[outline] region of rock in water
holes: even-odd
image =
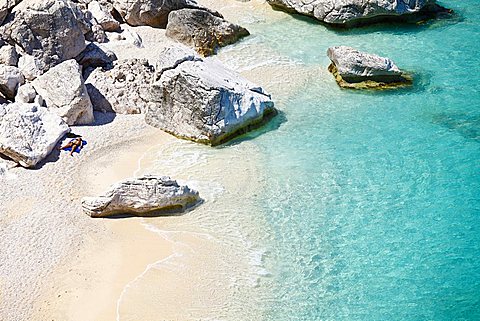
[[[145,119],[148,124],[157,127],[178,137],[211,145],[217,145],[262,124],[276,113],[271,97],[260,88],[243,78],[238,74],[224,67],[218,60],[211,58],[201,59],[183,48],[168,48],[162,52],[156,68],[158,80],[152,85],[150,100]]]
[[[230,23],[222,18],[214,15],[208,11],[197,9],[183,9],[172,11],[169,15],[168,23],[166,29],[166,35],[184,44],[194,48],[201,54],[207,56],[214,54],[216,49],[236,42],[241,38],[249,35],[248,30],[240,26]]]
[[[0,65],[0,92],[7,98],[13,100],[17,91],[18,87],[23,84],[25,80],[23,75],[17,67],[5,65]]]
[[[94,121],[93,108],[86,88],[84,82],[80,65],[73,59],[61,63],[48,71],[33,81],[33,86],[38,94],[44,99],[48,108],[63,118],[65,122],[70,125],[83,125],[90,124]]]
[[[435,0],[344,0],[340,1],[336,0],[314,0],[310,1],[300,0],[267,0],[268,3],[274,7],[290,12],[296,12],[304,15],[311,16],[321,21],[329,24],[348,27],[366,23],[384,20],[416,20],[434,15],[438,12],[448,10],[435,4]]]
[[[114,0],[113,3],[114,7],[120,14],[127,23],[133,26],[139,26],[146,25],[154,27],[165,28],[167,24],[169,12],[183,8],[196,7],[196,2],[189,0]]]
[[[12,103],[12,104],[0,106],[0,153],[12,159],[24,167],[33,167],[47,156],[53,149],[59,140],[70,130],[68,126],[60,117],[44,108],[31,104]]]
[[[95,69],[88,77],[86,81],[86,85],[95,110],[107,112],[114,112],[124,114],[136,114],[145,112],[149,100],[148,96],[149,88],[154,76],[154,71],[153,66],[150,66],[147,60],[131,59],[125,60],[115,61],[112,68],[105,71],[100,68]]]
[[[114,215],[127,214],[138,216],[151,216],[173,211],[180,212],[197,204],[200,200],[198,192],[190,189],[188,186],[181,186],[175,181],[168,177],[152,176],[145,176],[135,179],[129,179],[116,184],[104,195],[99,197],[86,197],[82,199],[82,207],[85,213],[92,217],[106,217]]]
[[[14,8],[12,12],[7,18],[5,25],[0,28],[0,32],[11,42],[16,44],[27,54],[33,57],[38,68],[41,72],[45,72],[50,68],[66,60],[74,58],[84,50],[86,45],[84,34],[88,31],[84,25],[83,14],[74,3],[68,0],[25,0]]]
[[[367,53],[361,52],[353,48],[345,46],[332,47],[327,50],[327,54],[332,62],[328,70],[333,73],[339,85],[346,88],[380,88],[402,86],[408,85],[412,83],[412,78],[400,70],[391,59]]]

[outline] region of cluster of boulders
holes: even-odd
[[[340,27],[350,27],[378,22],[389,21],[398,21],[415,22],[445,14],[449,14],[451,11],[438,5],[434,0],[344,0],[340,1],[336,0],[313,0],[309,1],[301,0],[267,0],[268,3],[275,8],[289,12],[293,12],[312,17],[329,25]]]
[[[217,48],[232,43],[249,34],[247,30],[224,20],[221,14],[198,5],[192,0],[14,0],[0,2],[0,154],[7,156],[24,167],[34,167],[46,157],[72,126],[94,123],[94,110],[127,114],[145,113],[148,123],[180,137],[213,145],[221,143],[242,132],[267,120],[275,111],[272,100],[262,89],[226,68],[216,59],[203,57],[214,53]],[[101,49],[101,43],[106,42],[115,34],[121,35],[130,32],[124,23],[134,26],[148,26],[167,29],[165,34],[194,49],[188,48],[179,43],[171,49],[159,52],[156,61],[138,59],[118,60],[114,52]],[[131,33],[134,40],[141,47],[141,40]]]
[[[47,156],[70,130],[70,126],[90,124],[94,122],[94,110],[126,114],[144,114],[146,122],[178,137],[211,145],[220,144],[269,120],[276,112],[272,99],[263,89],[223,66],[221,62],[210,56],[220,47],[233,43],[250,34],[245,28],[226,21],[220,13],[201,6],[191,0],[0,0],[0,156],[9,158],[25,167],[34,167]],[[84,199],[82,204],[86,213],[94,218],[124,213],[142,215],[171,210],[183,210],[199,202],[198,193],[166,177],[147,177],[122,182],[115,186],[104,196]],[[267,0],[272,6],[311,16],[332,25],[350,26],[385,18],[418,17],[427,13],[443,11],[433,0],[343,0]],[[342,46],[329,48],[328,55],[332,62],[329,68],[340,86],[348,88],[387,88],[411,83],[411,77],[402,72],[390,59],[360,52],[352,48]],[[164,27],[166,35],[179,43],[158,51],[155,60],[135,59],[118,60],[114,52],[102,49],[101,43],[116,39],[129,39],[139,48],[143,42],[128,26]]]

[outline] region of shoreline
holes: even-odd
[[[0,220],[0,231],[21,219],[22,232],[29,222],[28,216],[33,216],[38,222],[27,231],[24,239],[41,238],[31,257],[24,254],[32,250],[31,241],[13,251],[10,257],[24,257],[21,271],[10,271],[9,288],[2,288],[8,296],[4,306],[10,312],[0,314],[10,320],[86,320],[119,320],[118,313],[122,315],[122,320],[155,320],[158,314],[138,316],[135,307],[141,307],[145,298],[142,289],[148,288],[146,279],[162,285],[167,294],[162,293],[153,305],[163,304],[162,318],[183,319],[196,315],[200,318],[222,315],[224,319],[261,318],[266,302],[257,307],[267,288],[269,272],[264,267],[265,250],[251,239],[266,224],[248,200],[257,196],[257,184],[263,181],[254,145],[247,141],[224,148],[214,148],[183,141],[145,124],[142,115],[115,115],[95,113],[96,123],[92,126],[72,127],[73,132],[84,136],[90,143],[81,153],[72,158],[65,153],[54,154],[39,170],[12,169],[18,178],[10,181],[7,191],[15,191],[19,181],[23,186],[20,208],[11,196],[1,202],[14,209],[14,213]],[[103,193],[110,185],[128,177],[139,175],[144,169],[159,166],[155,151],[163,154],[162,160],[168,171],[159,173],[184,182],[201,191],[201,197],[208,200],[191,215],[159,218],[151,227],[157,235],[146,229],[142,219],[112,220],[91,219],[81,212],[80,201],[82,197]],[[111,43],[122,55],[119,59],[129,58],[134,53],[140,58],[153,58],[152,44],[165,41],[162,45],[168,45],[164,32],[143,27],[132,28],[144,39],[144,47],[140,50],[130,44]],[[238,12],[238,6],[244,6],[253,13],[256,9],[272,12],[272,17],[283,17],[282,13],[274,13],[266,3],[256,0],[249,3],[228,2],[230,6],[224,13],[235,22],[244,16]],[[272,68],[267,64],[245,70],[241,73],[255,80],[257,70],[264,71],[259,79],[273,81],[282,68]],[[291,79],[301,78],[302,70],[297,65],[286,62],[292,72]],[[229,238],[218,240],[211,233],[219,233],[219,218]],[[18,289],[16,285],[26,272],[28,285]],[[14,234],[3,241],[16,245],[20,241]],[[231,51],[225,49],[226,55],[219,54],[219,60],[228,60]],[[167,268],[153,269],[160,260],[167,263]],[[54,200],[49,207],[42,207],[43,198]],[[289,84],[280,84],[278,91],[291,90]],[[121,264],[133,255],[136,259],[133,264]],[[173,270],[167,269],[170,263],[179,265]],[[30,195],[23,192],[28,189],[36,190]],[[173,238],[166,241],[159,233]],[[235,301],[242,302],[243,306],[233,305]],[[183,291],[178,291],[178,284],[183,285]],[[185,306],[190,304],[191,310],[185,311]],[[261,18],[265,13],[254,12]],[[27,272],[32,268],[39,273]],[[189,276],[197,278],[187,282]],[[27,311],[24,306],[34,306]],[[212,8],[219,8],[212,1]]]

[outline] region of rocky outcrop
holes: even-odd
[[[440,12],[448,10],[435,4],[435,0],[345,0],[341,1],[331,0],[314,0],[310,1],[298,0],[266,0],[269,4],[276,8],[290,12],[294,12],[313,17],[323,22],[334,25],[351,27],[356,25],[387,20],[402,20],[406,21],[423,19],[434,15]]]
[[[127,23],[133,26],[139,26],[146,25],[161,28],[165,28],[168,20],[168,16],[171,11],[182,9],[184,8],[197,7],[195,1],[189,0],[114,0],[113,3],[114,7],[120,14]]]
[[[105,31],[118,31],[120,28],[120,23],[114,18],[109,10],[101,3],[97,1],[91,1],[88,5],[88,9],[101,27]]]
[[[5,25],[0,28],[0,33],[7,38],[10,43],[14,43],[20,47],[23,51],[22,55],[26,54],[31,56],[35,60],[33,63],[41,72],[45,72],[50,68],[64,61],[75,57],[85,49],[85,40],[84,33],[88,32],[82,13],[74,3],[68,0],[25,0],[16,6],[8,17]]]
[[[38,94],[45,100],[47,107],[61,117],[68,125],[83,125],[92,123],[94,121],[93,108],[83,80],[81,68],[75,60],[71,59],[64,62],[52,68],[44,74],[33,81],[33,86]]]
[[[17,66],[18,62],[18,54],[15,48],[15,47],[9,45],[5,45],[1,47],[0,48],[0,64],[8,65],[13,66]]]
[[[346,88],[380,88],[402,86],[411,84],[412,80],[410,76],[400,70],[391,59],[367,53],[361,52],[353,48],[345,46],[339,46],[337,47],[332,47],[327,50],[327,54],[332,63],[329,67],[329,71],[333,73],[339,85]]]
[[[174,180],[168,177],[152,176],[144,176],[139,178],[126,180],[114,185],[106,194],[99,197],[86,197],[82,199],[82,207],[85,213],[92,217],[106,217],[116,215],[128,214],[138,216],[153,216],[165,213],[180,212],[197,204],[200,200],[198,192],[190,189],[188,186],[181,186]]]
[[[24,167],[33,167],[46,157],[53,149],[59,140],[69,131],[69,127],[60,117],[44,108],[31,104],[26,104],[12,103],[12,104],[0,106],[0,154],[7,156]]]
[[[23,75],[17,67],[5,65],[0,65],[0,92],[7,98],[13,100],[17,91],[18,87],[23,84],[25,80]]]
[[[263,123],[276,113],[273,102],[268,94],[264,93],[263,89],[251,83],[236,73],[225,68],[218,60],[210,58],[202,59],[187,49],[172,47],[160,53],[156,68],[157,72],[157,80],[152,86],[150,93],[150,101],[145,118],[147,123],[179,137],[211,145],[217,145],[223,143],[231,138]]]
[[[145,112],[149,101],[149,88],[152,82],[154,75],[154,68],[144,59],[129,59],[114,62],[113,68],[105,71],[100,68],[95,69],[88,77],[86,81],[86,85],[95,110],[107,112],[114,112],[124,114],[136,114]]]
[[[241,38],[249,35],[248,30],[240,26],[231,23],[225,20],[220,16],[216,16],[207,11],[198,9],[183,9],[170,12],[166,31],[166,35],[184,44],[194,48],[197,52],[205,56],[214,54],[216,49],[236,42]]]

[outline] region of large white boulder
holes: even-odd
[[[151,87],[148,108],[146,114],[146,122],[178,137],[211,145],[217,145],[262,124],[276,113],[272,99],[262,88],[245,79],[235,72],[224,67],[216,58],[201,58],[182,46],[165,49],[159,55],[159,60],[156,67],[157,80]]]
[[[344,46],[336,46],[328,49],[327,54],[332,63],[329,67],[329,71],[333,73],[340,86],[352,88],[371,87],[380,87],[404,84],[411,82],[411,78],[399,69],[391,59],[373,54],[362,52],[350,47]]]
[[[0,154],[7,156],[24,167],[33,167],[50,154],[59,140],[70,130],[68,126],[60,117],[44,108],[33,104],[12,103],[8,105],[0,105]]]
[[[348,26],[383,19],[394,19],[402,17],[406,19],[412,18],[416,15],[428,15],[436,11],[447,10],[435,4],[435,0],[332,0],[313,0],[309,1],[301,0],[267,0],[268,3],[274,7],[290,12],[296,12],[304,15],[311,16],[323,22],[330,24]]]
[[[33,81],[33,86],[38,94],[44,99],[48,108],[63,118],[68,125],[81,125],[90,124],[94,121],[93,108],[83,79],[81,66],[75,60],[71,59],[57,65]]]
[[[202,9],[182,9],[170,12],[166,32],[167,36],[193,48],[202,55],[207,56],[214,54],[216,49],[236,42],[241,38],[249,35],[248,30],[238,25],[226,21],[223,17]]]
[[[85,213],[92,217],[106,217],[116,215],[128,214],[138,216],[152,216],[160,214],[175,212],[181,212],[188,208],[197,204],[200,200],[198,192],[191,189],[187,186],[181,186],[174,180],[168,177],[154,176],[144,176],[136,179],[128,179],[112,186],[110,190],[102,196],[96,197],[86,197],[82,199],[82,207]]]

